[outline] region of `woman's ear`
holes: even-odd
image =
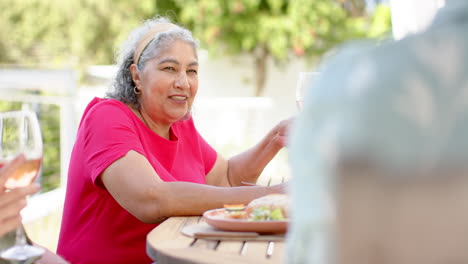
[[[135,63],[130,65],[130,70],[132,77],[133,82],[134,82],[136,87],[139,87],[141,82],[139,71]]]

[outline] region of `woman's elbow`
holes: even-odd
[[[158,191],[154,187],[150,187],[144,192],[144,196],[143,201],[135,206],[136,210],[132,214],[139,220],[144,223],[151,224],[159,223],[163,221],[169,217],[163,208],[165,202]]]
[[[154,224],[159,223],[163,221],[168,218],[168,216],[162,215],[160,212],[159,206],[148,206],[150,207],[140,210],[134,214],[133,215],[139,220],[144,223],[149,224]]]

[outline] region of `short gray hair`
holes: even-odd
[[[128,39],[124,42],[119,51],[117,60],[118,68],[116,76],[113,82],[112,88],[106,95],[107,98],[112,98],[131,105],[137,109],[139,109],[139,103],[137,94],[134,93],[135,84],[133,81],[130,69],[131,64],[133,64],[133,56],[136,48],[141,38],[151,29],[157,24],[166,23],[172,23],[170,20],[164,17],[155,17],[157,18],[147,20],[140,26],[131,32]],[[163,50],[172,44],[175,40],[182,40],[192,45],[195,51],[195,56],[198,47],[198,43],[193,37],[190,31],[176,24],[176,27],[168,30],[168,31],[158,33],[142,52],[137,65],[138,70],[141,71],[144,69],[146,62],[155,57]]]

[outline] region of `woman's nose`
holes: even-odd
[[[177,79],[176,82],[176,86],[180,88],[189,88],[189,86],[190,86],[188,81],[187,74],[184,72],[183,72],[179,74]]]

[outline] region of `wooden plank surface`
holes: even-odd
[[[223,263],[228,264],[245,263],[249,264],[276,263],[281,263],[284,249],[284,241],[241,241],[211,240],[199,238],[193,238],[182,234],[182,228],[199,223],[205,223],[203,217],[199,216],[193,217],[172,217],[162,223],[148,234],[147,239],[147,252],[150,257],[162,264],[167,263],[175,264],[190,263]],[[284,182],[287,179],[281,178],[271,179],[268,177],[259,178],[257,184],[267,186]]]
[[[149,256],[160,263],[172,263],[176,264],[183,263],[219,263],[220,259],[226,264],[243,263],[281,263],[282,250],[284,242],[236,241],[213,241],[201,239],[195,239],[182,235],[180,231],[184,226],[204,221],[198,217],[172,217],[161,224],[155,229],[149,233],[147,239],[148,243],[147,250]]]
[[[236,254],[240,255],[242,251],[244,245],[244,241],[221,241],[216,250],[219,252],[224,252],[229,253]]]
[[[215,228],[211,226],[206,223],[196,223],[198,224],[185,225],[181,231],[183,235],[193,238],[203,239],[210,240],[220,240],[227,241],[225,240],[246,241],[284,241],[285,237],[284,234],[265,234],[254,232],[223,231]]]
[[[191,247],[194,248],[202,248],[211,250],[215,250],[217,247],[219,243],[219,241],[217,240],[211,240],[199,239],[195,239],[194,243],[192,243]]]
[[[258,259],[266,259],[268,244],[268,242],[250,241],[246,242],[245,243],[244,248],[240,254],[244,256],[250,258],[250,257],[254,257]]]
[[[285,249],[285,243],[283,242],[275,242],[274,245],[275,247],[272,255],[271,256],[272,260],[273,259],[281,261],[277,263],[282,263],[283,258]]]
[[[180,230],[188,221],[190,222],[195,221],[190,217],[172,217],[161,223],[158,227],[157,227],[150,232],[147,236],[147,245],[146,250],[148,255],[154,260],[158,258],[158,253],[153,245],[157,245],[160,243],[167,243],[167,241],[170,241],[171,245],[178,247],[187,248],[192,244],[193,240],[194,239],[181,235]],[[195,218],[198,219],[198,217]]]
[[[161,254],[165,257],[158,259],[158,264],[171,263],[169,264],[190,263],[196,263],[217,264],[221,263],[226,264],[264,264],[281,263],[275,261],[264,258],[261,258],[254,256],[247,257],[236,254],[232,254],[225,252],[222,254],[216,251],[197,248],[161,248]]]
[[[188,244],[193,240],[189,238],[180,235],[180,230],[185,224],[189,218],[185,217],[171,217],[162,223],[155,229],[150,232],[147,236],[147,240],[152,241],[176,240],[182,243],[186,240]]]

